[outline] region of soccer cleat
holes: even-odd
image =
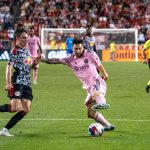
[[[37,85],[37,82],[35,81],[33,81],[33,84]]]
[[[102,109],[106,109],[110,108],[110,105],[105,103],[103,104],[96,104],[92,106],[92,109],[95,110]]]
[[[149,93],[150,86],[148,84],[146,87],[146,92]]]
[[[0,135],[3,136],[15,136],[11,134],[10,134],[8,130],[9,129],[4,128],[0,131]]]
[[[113,125],[112,125],[108,127],[104,127],[104,131],[108,131],[115,130],[115,126]]]

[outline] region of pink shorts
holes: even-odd
[[[94,92],[98,92],[102,94],[104,95],[102,96],[105,96],[107,88],[107,86],[104,80],[100,77],[96,79],[93,83],[87,90],[87,96],[85,100],[85,104],[89,102],[91,99],[92,101],[92,97],[94,93]]]

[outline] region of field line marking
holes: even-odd
[[[28,121],[88,121],[91,119],[82,119],[76,118],[78,119],[66,118],[31,118],[27,119],[23,119],[23,120]],[[150,120],[148,119],[142,119],[144,120],[138,119],[107,119],[113,121],[128,122],[150,122]],[[10,120],[8,119],[0,119],[1,121],[6,120]]]

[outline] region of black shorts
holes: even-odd
[[[8,97],[11,99],[18,99],[22,100],[23,99],[27,99],[31,101],[32,101],[33,98],[32,91],[31,87],[23,85],[18,84],[14,84],[12,89],[8,91]]]
[[[148,66],[150,70],[150,59],[148,59]]]

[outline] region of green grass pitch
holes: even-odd
[[[149,150],[150,144],[150,94],[145,93],[145,87],[148,80],[150,80],[150,72],[147,66],[141,63],[121,63],[112,62],[103,64],[109,74],[109,78],[107,82],[108,90],[106,95],[107,101],[112,107],[108,110],[100,111],[110,122],[116,126],[116,130],[112,132],[106,132],[100,137],[90,137],[87,132],[88,126],[94,122],[86,117],[86,111],[83,103],[87,93],[82,89],[81,84],[75,77],[68,67],[61,65],[54,65],[40,64],[38,80],[38,85],[32,85],[34,97],[31,112],[20,122],[13,128],[9,131],[16,136],[12,137],[0,137],[0,150],[67,150]],[[0,104],[7,103],[9,101],[4,90],[5,80],[5,70],[6,62],[1,60],[0,65]],[[13,114],[5,113],[0,113],[0,127],[1,129]]]

